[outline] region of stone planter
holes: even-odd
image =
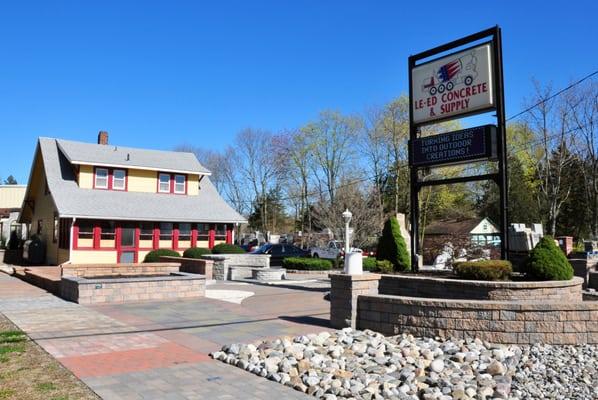
[[[282,268],[253,268],[252,271],[252,278],[259,281],[277,281],[281,280],[286,279],[286,270]]]

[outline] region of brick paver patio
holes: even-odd
[[[10,319],[104,399],[230,399],[309,398],[305,395],[237,368],[210,359],[207,353],[217,350],[224,344],[235,342],[252,342],[260,339],[317,332],[328,329],[329,305],[323,298],[324,292],[316,288],[310,289],[232,284],[214,284],[207,289],[252,291],[254,295],[237,304],[211,299],[84,306],[64,301],[40,289],[13,277],[0,273],[0,311]]]

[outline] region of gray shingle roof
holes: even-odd
[[[143,149],[81,142],[59,139],[54,139],[68,160],[74,164],[82,164],[116,166],[133,167],[173,172],[193,173],[204,174],[210,174],[210,171],[201,165],[194,154],[185,152],[164,151]]]
[[[59,148],[65,141],[49,138],[39,138],[39,144],[49,188],[60,216],[68,217],[145,221],[242,223],[247,221],[227,204],[221,197],[207,175],[201,180],[199,195],[195,196],[188,196],[169,194],[109,191],[80,188],[77,183],[74,171],[69,161]],[[195,159],[196,165],[200,163]]]

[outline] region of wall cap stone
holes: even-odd
[[[571,280],[551,281],[488,281],[470,280],[446,278],[423,276],[419,276],[407,274],[400,274],[396,275],[388,274],[383,274],[381,278],[388,279],[404,279],[427,282],[449,283],[456,285],[497,288],[510,289],[526,289],[549,288],[554,288],[575,286],[583,284],[583,278],[575,276]]]

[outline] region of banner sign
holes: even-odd
[[[415,139],[411,141],[410,164],[415,167],[456,164],[467,161],[490,159],[496,157],[496,126],[492,125],[483,126]]]
[[[411,76],[413,111],[413,120],[415,124],[427,123],[441,119],[455,118],[460,115],[489,109],[495,105],[494,94],[492,48],[489,42],[418,66],[412,69]]]

